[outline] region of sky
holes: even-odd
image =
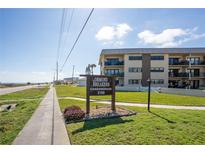
[[[61,80],[65,77],[70,77],[72,74],[73,65],[75,65],[74,77],[85,73],[85,69],[88,64],[96,64],[95,74],[100,74],[98,61],[102,49],[113,48],[126,48],[149,47],[205,47],[205,9],[95,9],[80,38],[62,71],[59,76]],[[0,9],[0,82],[41,82],[52,81],[55,72],[59,35],[63,9]],[[59,52],[59,68],[61,68],[66,58],[91,9],[66,9],[61,40],[61,44]],[[73,11],[72,20],[70,19]]]

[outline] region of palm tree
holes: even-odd
[[[93,74],[93,68],[97,66],[94,64],[90,64],[92,65],[88,65],[90,66],[92,71],[92,76]]]

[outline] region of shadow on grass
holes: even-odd
[[[86,121],[84,121],[84,123],[83,127],[76,130],[72,132],[73,135],[84,131],[93,129],[103,127],[110,125],[122,124],[123,123],[131,122],[134,120],[124,120],[119,117],[118,118],[102,119],[98,119]]]
[[[162,119],[167,121],[169,123],[176,123],[176,122],[168,119],[158,114],[151,111],[150,112],[150,113]]]

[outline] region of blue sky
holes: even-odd
[[[205,9],[95,9],[79,41],[60,75],[60,78],[71,76],[72,72],[72,65],[75,65],[75,75],[84,74],[86,65],[93,63],[97,64],[101,50],[105,48],[154,47],[205,47]],[[60,28],[62,9],[0,9],[0,82],[29,82],[51,81],[54,73],[58,42]],[[60,54],[59,64],[61,68],[67,54],[78,34],[85,20],[89,13],[90,9],[74,9],[73,19],[71,25],[69,34],[65,27],[62,39],[65,39],[64,44],[61,48]],[[67,16],[66,25],[70,19],[71,9],[67,9]],[[99,67],[95,69],[95,73],[99,74]]]

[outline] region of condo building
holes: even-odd
[[[205,87],[205,48],[130,48],[124,49],[103,49],[100,55],[99,61],[100,69],[102,75],[111,75],[116,77],[116,85],[119,86],[131,87],[132,86],[147,86],[147,80],[150,79],[153,87],[160,87],[183,88],[190,88],[197,89],[201,87]]]

